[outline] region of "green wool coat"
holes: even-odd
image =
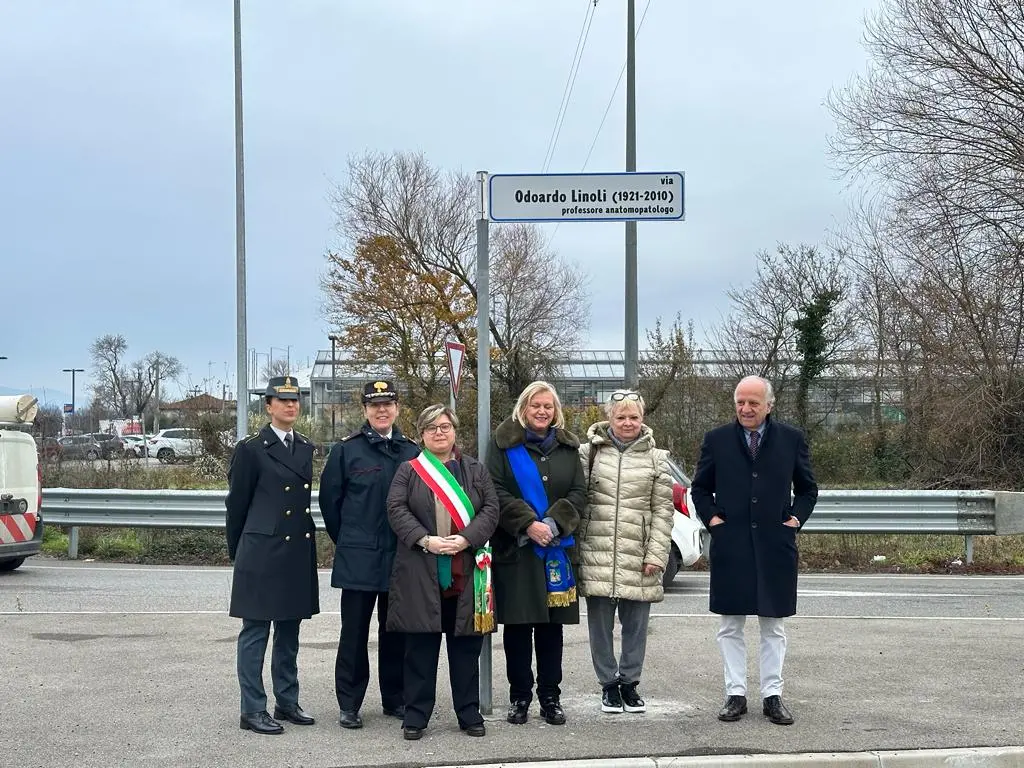
[[[496,621],[501,624],[539,624],[546,623],[575,624],[579,622],[579,600],[566,607],[548,608],[544,564],[535,553],[532,540],[520,546],[518,539],[537,518],[532,508],[524,501],[504,450],[525,443],[525,428],[509,417],[496,429],[488,451],[486,464],[494,483],[500,506],[499,525],[492,537],[493,560],[492,575],[494,589]],[[556,446],[548,456],[543,456],[535,445],[527,444],[527,450],[541,474],[549,504],[546,515],[554,519],[562,536],[577,533],[586,500],[584,471],[578,452],[580,441],[572,433],[558,428]],[[579,561],[578,545],[567,552],[574,569]]]

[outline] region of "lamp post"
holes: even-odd
[[[332,442],[336,440],[336,343],[340,338],[335,334],[330,334],[328,337],[331,342],[331,414]]]
[[[71,373],[72,383],[72,400],[71,404],[72,408],[72,415],[75,415],[76,407],[76,373],[80,372],[84,372],[84,369],[76,368],[66,368],[61,371]]]

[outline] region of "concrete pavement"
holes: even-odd
[[[1024,766],[1019,750],[949,753],[917,750],[1019,747],[1024,743],[1024,721],[1019,714],[1020,650],[1024,645],[1024,581],[1018,578],[888,579],[801,577],[803,615],[790,620],[785,696],[798,721],[791,727],[772,726],[760,713],[753,684],[751,713],[736,723],[720,723],[715,716],[722,701],[721,665],[714,641],[716,618],[706,614],[706,574],[686,574],[654,613],[642,690],[649,707],[644,715],[602,715],[584,626],[566,630],[563,701],[570,722],[557,728],[539,722],[535,705],[527,726],[504,723],[505,684],[500,634],[494,638],[495,708],[483,740],[461,735],[451,709],[445,664],[439,672],[438,705],[423,741],[403,742],[398,721],[382,716],[373,682],[363,710],[366,728],[353,732],[338,728],[332,671],[338,631],[337,592],[324,586],[321,615],[303,624],[300,669],[302,706],[319,718],[312,728],[289,727],[282,737],[259,737],[238,728],[233,653],[239,623],[224,614],[230,580],[228,569],[158,568],[36,561],[0,579],[0,765],[24,766],[300,766],[531,765],[554,760],[560,765],[591,766],[787,765],[825,759],[851,765]],[[756,681],[756,652],[750,637],[750,681]]]

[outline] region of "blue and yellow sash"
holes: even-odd
[[[549,607],[566,607],[577,601],[577,596],[574,575],[565,550],[574,545],[574,539],[571,533],[568,537],[554,538],[549,546],[545,547],[534,544],[534,552],[543,562],[547,587]],[[542,521],[549,506],[545,489],[538,468],[530,457],[525,445],[520,444],[505,451],[523,499],[534,511],[538,521]]]

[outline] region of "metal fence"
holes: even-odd
[[[1024,493],[988,491],[852,490],[823,490],[820,494],[814,513],[803,530],[807,533],[884,534],[948,534],[965,536],[968,562],[972,561],[973,535],[1011,534],[1024,533]],[[84,526],[222,529],[225,525],[225,491],[90,489],[53,488],[43,490],[43,518],[47,523],[72,527],[69,557],[77,557],[78,527]],[[314,495],[311,510],[318,529],[323,529],[323,521]]]

